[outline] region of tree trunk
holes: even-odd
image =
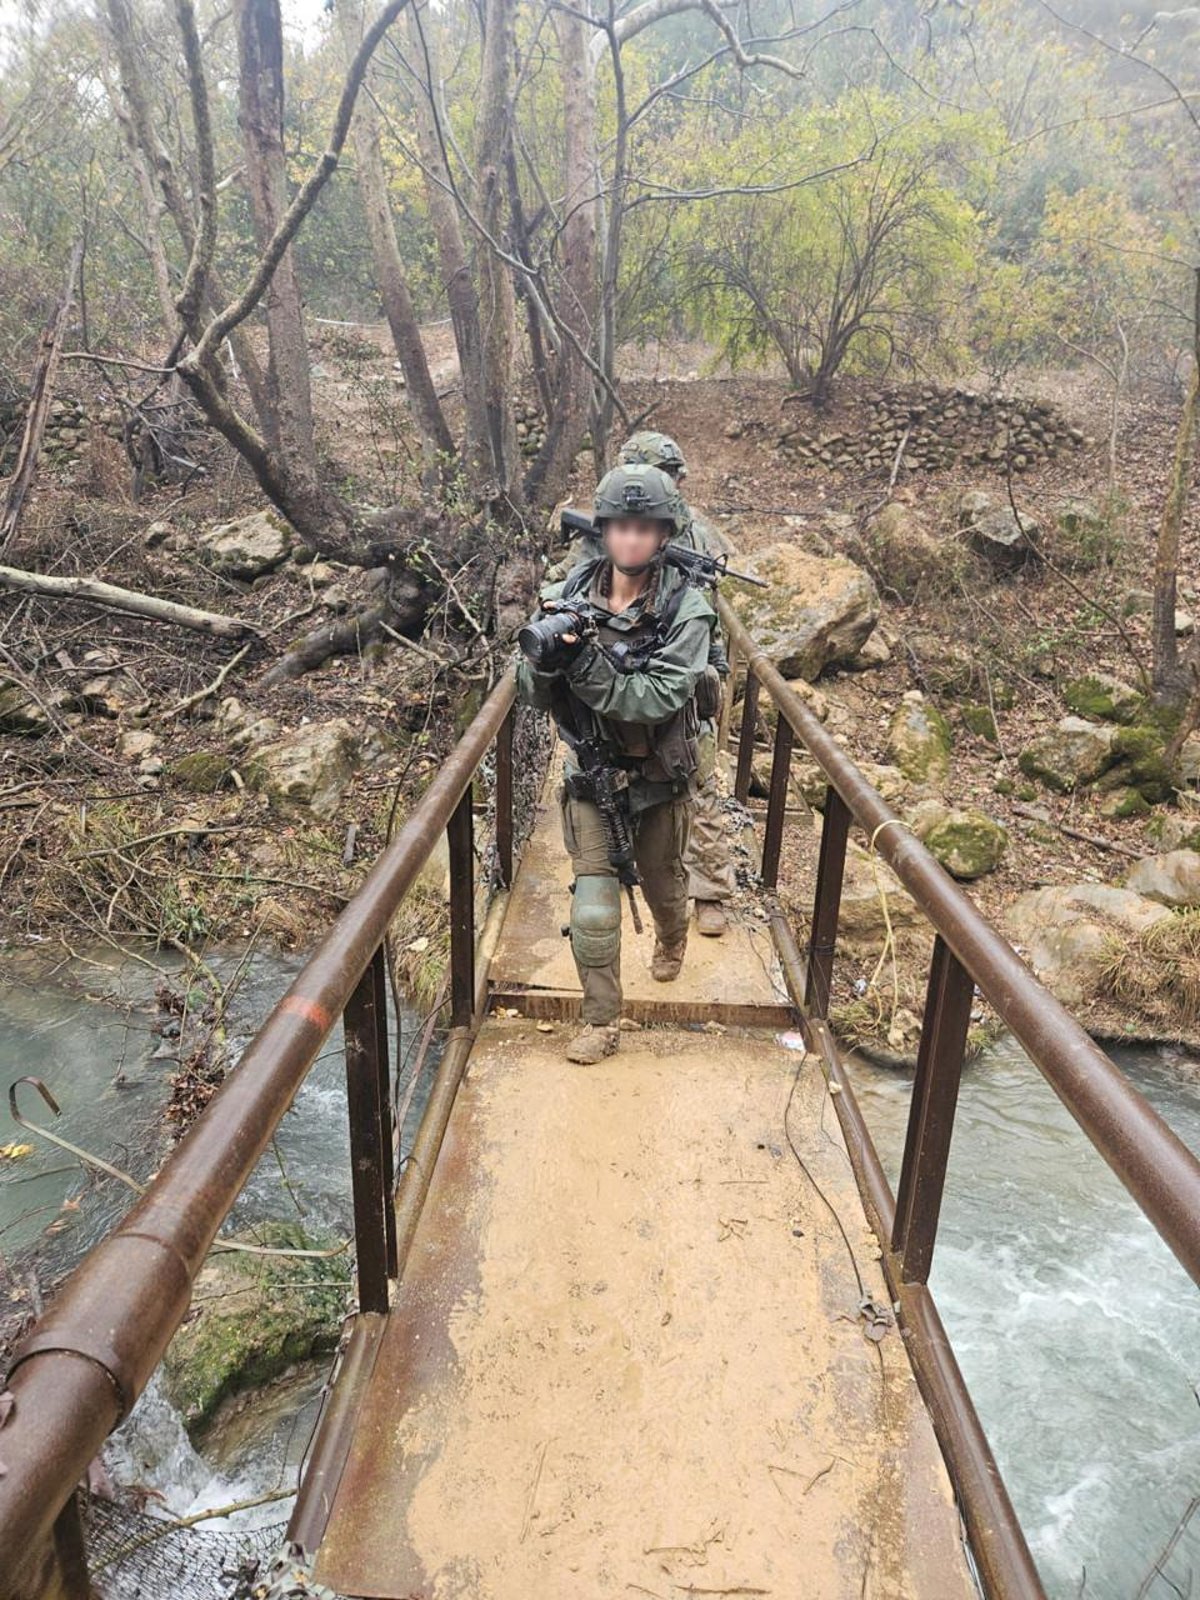
[[[156,172],[164,203],[186,253],[191,256],[195,238],[195,223],[170,154],[157,136],[149,97],[142,74],[142,54],[128,0],[107,0],[107,14],[116,55],[122,95],[132,137],[149,172]],[[242,328],[232,332],[229,340],[257,420],[265,428],[268,410],[265,380],[258,359]],[[213,313],[230,299],[214,266],[209,269],[207,294],[202,309]],[[186,329],[193,340],[200,336],[199,319]],[[175,319],[168,318],[169,328]]]
[[[216,637],[236,638],[251,635],[257,636],[259,631],[255,625],[242,619],[205,611],[89,578],[39,574],[0,565],[0,588],[52,599],[76,599],[178,625]]]
[[[421,436],[426,485],[431,488],[454,454],[454,443],[435,390],[398,247],[380,141],[380,114],[369,92],[358,99],[354,129],[359,188],[370,237],[377,287],[405,379],[410,406]],[[361,5],[340,4],[337,9],[349,64],[361,40]]]
[[[465,243],[439,123],[444,126],[440,86],[440,58],[436,33],[438,23],[426,8],[411,4],[407,13],[408,40],[416,69],[425,81],[414,97],[419,151],[424,171],[425,192],[458,354],[465,413],[464,459],[469,488],[481,497],[494,475],[483,378],[482,338],[478,297]]]
[[[495,473],[491,499],[503,519],[520,508],[522,495],[513,401],[514,379],[515,299],[510,269],[484,240],[478,252],[481,320],[483,332],[483,379],[489,441]],[[504,153],[511,131],[510,69],[514,52],[515,0],[486,0],[481,96],[476,151],[476,170],[481,224],[489,238],[504,247]]]
[[[595,181],[596,115],[594,76],[589,51],[591,31],[578,14],[555,10],[554,22],[559,44],[565,133],[563,182],[562,289],[557,312],[584,350],[594,350],[599,303],[597,247],[597,193]],[[530,471],[526,486],[530,499],[551,506],[563,496],[572,465],[588,425],[593,389],[592,376],[570,340],[563,338],[558,366],[555,403],[548,418],[546,441]]]
[[[278,0],[235,0],[239,53],[239,124],[242,131],[246,164],[245,181],[250,199],[259,251],[265,251],[288,205],[287,178],[283,142],[284,87],[282,26]],[[309,358],[303,318],[303,308],[294,255],[290,245],[284,252],[265,294],[269,347],[267,384],[269,416],[263,423],[269,442],[277,442],[290,459],[313,463],[314,447]]]
[[[1200,395],[1200,268],[1195,269],[1192,373],[1177,429],[1174,462],[1160,524],[1156,550],[1152,627],[1153,683],[1155,698],[1161,703],[1182,705],[1191,691],[1190,673],[1181,668],[1175,629],[1178,573],[1182,524],[1188,501],[1194,460]]]

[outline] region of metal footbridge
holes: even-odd
[[[619,1054],[590,1069],[566,1064],[561,1040],[579,1005],[569,947],[559,932],[569,871],[551,805],[542,804],[518,855],[514,823],[514,684],[501,682],[210,1105],[121,1224],[81,1264],[15,1353],[0,1440],[0,1600],[82,1600],[92,1594],[81,1482],[108,1434],[131,1410],[188,1309],[193,1282],[227,1214],[340,1016],[345,1024],[358,1298],[305,1469],[287,1536],[313,1560],[313,1578],[342,1596],[376,1600],[599,1600],[603,1597],[771,1596],[778,1600],[947,1600],[1043,1596],[1041,1583],[928,1286],[971,1008],[978,986],[1193,1277],[1200,1282],[1200,1164],[901,823],[722,603],[735,671],[746,675],[734,791],[745,800],[764,692],[777,710],[769,798],[757,851],[766,912],[718,940],[693,940],[681,979],[667,987],[650,981],[648,948],[624,929],[628,1024]],[[903,1166],[893,1195],[826,1020],[850,834],[863,835],[918,902],[933,929],[928,988]],[[396,1180],[383,944],[389,925],[444,829],[450,849],[450,1027],[419,1134]],[[773,899],[797,740],[828,781],[811,921],[797,932]],[[476,882],[475,791],[486,783],[495,820],[494,881]]]

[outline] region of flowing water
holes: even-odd
[[[96,950],[51,970],[44,961],[4,957],[0,986],[0,1091],[25,1074],[42,1080],[61,1108],[56,1118],[29,1084],[19,1089],[21,1112],[142,1182],[150,1177],[171,1147],[162,1116],[177,1063],[178,1042],[158,1032],[165,1019],[155,994],[165,975],[184,988],[179,963],[156,956],[153,968],[117,951]],[[305,1363],[265,1390],[224,1406],[197,1453],[156,1378],[105,1457],[115,1481],[148,1490],[154,1501],[180,1517],[294,1488],[301,1459],[316,1419],[328,1363]],[[311,1069],[274,1140],[253,1172],[222,1232],[238,1232],[275,1219],[299,1224],[315,1239],[348,1237],[353,1229],[342,1037],[339,1024]],[[125,1214],[133,1198],[127,1186],[96,1173],[13,1123],[0,1100],[0,1146],[30,1145],[30,1153],[0,1159],[0,1284],[6,1264],[15,1287],[58,1280]],[[302,958],[225,950],[207,953],[207,962],[233,993],[225,1021],[230,1058],[234,1060],[291,982]],[[392,1037],[393,1061],[411,1059],[422,1019],[405,1010]],[[406,1118],[402,1149],[411,1144],[435,1060],[433,1051]],[[287,1499],[258,1506],[239,1520],[263,1525],[287,1521]]]
[[[1002,1041],[966,1071],[931,1286],[1053,1600],[1159,1600],[1190,1592],[1192,1568],[1200,1569],[1200,1513],[1187,1523],[1193,1495],[1200,1493],[1200,1297],[1037,1072],[1012,1041]],[[8,964],[0,993],[0,1089],[25,1072],[44,1079],[63,1111],[53,1121],[27,1087],[21,1105],[73,1140],[144,1180],[168,1148],[159,1123],[175,1064],[170,1042],[156,1034],[155,972],[110,952],[48,975]],[[315,1418],[324,1370],[302,1367],[248,1403],[230,1407],[198,1456],[157,1384],[151,1386],[109,1458],[117,1477],[158,1491],[178,1516],[290,1488]],[[340,1038],[334,1035],[311,1073],[230,1218],[235,1229],[273,1218],[295,1219],[298,1199],[310,1232],[344,1236],[350,1229],[349,1173]],[[129,1204],[128,1192],[33,1138],[34,1154],[0,1162],[0,1263],[36,1259],[44,1276],[60,1273],[113,1225]],[[1191,1147],[1200,1151],[1200,1063],[1167,1051],[1119,1051],[1120,1066]],[[894,1182],[902,1141],[912,1078],[856,1061],[852,1069],[863,1109]],[[251,1034],[292,979],[297,960],[256,955],[240,983],[228,1020],[233,1052]],[[0,1110],[0,1145],[29,1138]],[[252,1513],[263,1524],[286,1520],[286,1500]],[[223,977],[235,971],[241,955],[233,951],[210,958]],[[1141,1587],[1182,1525],[1161,1576]],[[404,1016],[401,1045],[408,1049],[420,1019]],[[420,1093],[407,1119],[406,1149],[422,1102]]]
[[[1200,1300],[1195,1287],[1015,1041],[1006,1038],[966,1069],[930,1285],[1052,1600],[1118,1600],[1192,1593],[1191,1569],[1200,1569],[1200,1514],[1188,1521],[1200,1484]],[[1114,1056],[1132,1081],[1189,1146],[1200,1154],[1200,1063],[1170,1051],[1120,1049]],[[856,1093],[893,1185],[898,1176],[912,1077],[856,1061],[852,1069]],[[1140,1588],[1181,1524],[1185,1528],[1158,1578]]]

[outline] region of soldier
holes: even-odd
[[[594,514],[603,553],[576,566],[563,584],[544,592],[541,615],[519,635],[525,656],[518,666],[518,692],[526,702],[553,712],[569,749],[561,798],[563,836],[574,870],[569,936],[583,992],[582,1029],[567,1047],[568,1060],[591,1065],[617,1050],[622,996],[620,977],[621,889],[632,879],[601,806],[616,792],[656,934],[651,975],[664,983],[679,976],[689,933],[687,876],[684,864],[700,723],[711,714],[712,678],[707,665],[716,616],[703,593],[659,557],[675,529],[672,482],[657,467],[622,466],[607,474],[597,488]]]
[[[699,747],[699,762],[694,785],[694,806],[686,860],[689,874],[689,893],[695,904],[697,932],[710,937],[721,937],[729,927],[725,904],[734,897],[735,879],[716,775],[717,740],[715,723],[711,722],[702,730]],[[674,438],[661,432],[645,431],[632,434],[621,448],[618,459],[624,464],[642,463],[662,468],[676,486],[678,532],[675,537],[692,548],[714,555],[723,553],[723,541],[696,519],[678,487],[687,475],[686,462]],[[719,637],[715,635],[711,660],[723,680],[728,676],[729,665]]]

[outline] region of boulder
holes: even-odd
[[[1128,888],[1083,882],[1072,886],[1042,888],[1023,893],[1007,911],[1004,921],[1009,939],[1023,948],[1034,972],[1064,1004],[1079,1004],[1092,992],[1096,972],[1110,951],[1114,940],[1138,934],[1172,912]]]
[[[1144,703],[1143,696],[1129,684],[1112,674],[1097,670],[1068,681],[1064,686],[1063,697],[1070,711],[1081,717],[1127,724],[1135,721]]]
[[[941,864],[956,878],[970,881],[996,869],[1007,850],[1008,836],[1004,827],[975,807],[948,808],[935,801],[919,806],[910,821],[914,832]]]
[[[1041,525],[1028,512],[1016,512],[1011,504],[994,500],[992,496],[980,490],[967,490],[960,498],[958,506],[958,524],[978,551],[999,564],[1014,565],[1026,560],[1041,536]]]
[[[1018,764],[1025,776],[1036,778],[1058,792],[1070,792],[1095,781],[1112,766],[1116,758],[1113,748],[1117,730],[1111,726],[1093,723],[1074,716],[1063,717],[1054,728],[1036,738],[1019,753]]]
[[[936,708],[928,704],[918,691],[908,691],[894,715],[888,732],[887,750],[891,761],[910,782],[923,787],[937,787],[944,784],[949,775],[951,743],[951,733],[946,720]]]
[[[923,582],[939,574],[944,563],[945,554],[938,540],[931,534],[918,511],[911,506],[897,501],[890,501],[868,522],[865,535],[873,566],[884,584],[891,587],[905,601],[912,600]]]
[[[757,554],[746,568],[769,584],[765,590],[731,584],[728,597],[756,642],[787,678],[815,679],[825,666],[853,658],[870,636],[879,614],[880,600],[872,578],[861,568],[843,557],[824,558],[808,554],[787,543],[778,543]]]
[[[1165,853],[1146,857],[1136,863],[1126,876],[1125,886],[1148,899],[1171,908],[1186,908],[1200,906],[1200,851],[1188,848],[1172,850]]]
[[[148,729],[131,728],[122,731],[118,736],[117,747],[119,755],[126,760],[139,761],[151,754],[157,746],[158,742],[157,736]]]
[[[271,510],[263,510],[231,522],[219,525],[201,534],[199,542],[209,564],[217,573],[227,577],[249,581],[278,567],[290,553],[293,540],[289,527],[277,513]]]
[[[314,816],[328,822],[335,816],[358,760],[358,741],[352,726],[343,718],[305,726],[276,741],[254,750],[243,771],[252,788],[266,794],[271,807],[284,816]]]

